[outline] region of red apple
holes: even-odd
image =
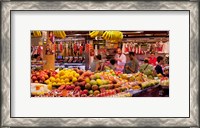
[[[40,79],[43,81],[45,81],[45,77],[43,75]]]
[[[101,96],[104,97],[105,97],[105,93],[101,93]]]
[[[34,81],[38,79],[37,78],[36,76],[32,76],[32,80]]]
[[[86,89],[83,90],[84,94],[88,95],[86,94],[88,94],[88,90]]]
[[[74,89],[75,87],[75,85],[73,84],[71,84],[71,89]]]
[[[80,91],[81,87],[79,86],[77,86],[73,89],[76,91]]]

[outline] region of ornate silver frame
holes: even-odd
[[[1,103],[1,127],[11,127],[18,126],[16,127],[29,126],[33,127],[40,126],[40,127],[47,126],[71,126],[69,127],[78,126],[130,126],[134,127],[149,126],[153,127],[156,126],[184,127],[199,127],[199,72],[199,59],[198,61],[199,56],[198,52],[199,42],[199,30],[196,28],[199,28],[199,8],[198,10],[199,3],[194,1],[165,2],[163,1],[146,2],[132,1],[107,1],[103,2],[81,1],[50,2],[45,1],[39,2],[24,2],[10,1],[4,0],[6,1],[2,1],[1,20],[1,71],[2,69],[1,76]],[[189,10],[190,12],[190,117],[188,118],[11,118],[10,115],[10,73],[11,69],[10,64],[10,51],[11,53],[10,44],[10,21],[11,11],[18,10]]]

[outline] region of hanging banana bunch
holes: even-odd
[[[36,37],[41,37],[42,36],[42,32],[40,31],[33,31],[33,36]]]
[[[53,31],[53,35],[58,38],[63,38],[61,39],[66,38],[66,35],[64,31]]]
[[[104,31],[93,31],[89,33],[89,34],[91,38],[95,38],[97,36],[102,36],[103,32]]]
[[[102,35],[103,39],[113,41],[111,42],[116,42],[122,40],[123,38],[123,33],[119,31],[105,31]]]

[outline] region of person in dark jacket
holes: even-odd
[[[164,58],[162,56],[158,56],[157,59],[158,64],[156,65],[155,69],[157,74],[160,74],[164,76],[162,66],[164,63]]]

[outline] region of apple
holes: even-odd
[[[77,86],[73,89],[76,91],[80,91],[81,89],[81,87],[79,86]]]
[[[36,72],[36,76],[39,76],[41,74],[38,72]]]
[[[101,93],[101,96],[104,97],[105,97],[105,93]]]
[[[43,81],[45,81],[45,77],[43,75],[40,79]]]
[[[88,90],[86,89],[83,90],[84,94],[88,95],[86,94],[88,94]]]
[[[37,78],[34,74],[34,76],[32,76],[32,80],[34,81],[38,79]]]
[[[44,75],[45,79],[48,79],[50,77],[46,74]]]
[[[71,89],[75,89],[75,85],[73,84],[71,84]]]

